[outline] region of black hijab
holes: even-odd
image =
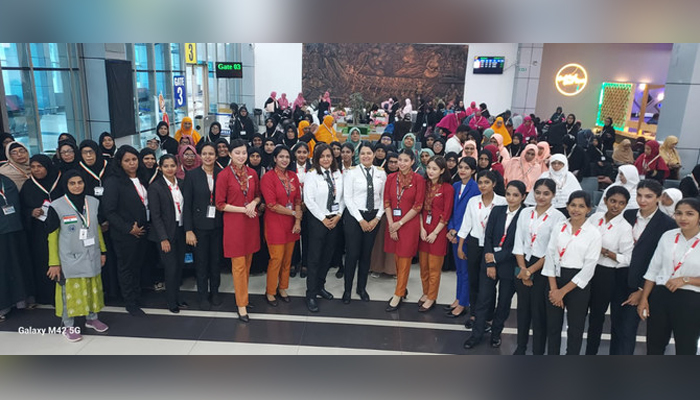
[[[265,145],[266,143],[271,142],[276,145],[276,143],[274,139],[270,138],[266,138],[263,140],[263,144],[261,149],[262,153],[261,155],[262,159],[261,165],[267,170],[272,169],[274,166],[274,162],[272,153],[268,154],[264,151]]]
[[[383,164],[386,162],[389,151],[387,148],[387,146],[383,144],[378,142],[374,146],[375,157],[373,163],[373,165],[381,167],[383,167]],[[379,149],[383,149],[385,154],[385,158],[384,159],[380,159],[376,158],[376,151]]]
[[[515,144],[513,141],[512,143],[505,147],[509,150],[510,158],[519,157],[523,149],[524,149],[523,136],[521,133],[515,133],[513,136],[514,138],[517,137],[519,138],[519,144]]]
[[[83,163],[83,164],[95,174],[99,176],[100,172],[101,172],[105,165],[104,161],[104,157],[98,143],[92,140],[88,139],[81,142],[80,145],[77,159]],[[88,166],[82,158],[82,150],[85,148],[90,148],[95,152],[96,156],[96,160],[92,166]]]
[[[270,117],[265,120],[265,133],[264,137],[267,138],[271,138],[275,136],[276,127],[276,123],[275,119]],[[267,127],[267,123],[268,121],[272,121],[272,127]]]
[[[294,125],[289,124],[285,129],[282,140],[282,143],[290,149],[294,147],[298,141],[298,135],[297,131],[294,127]],[[294,139],[288,139],[287,134],[290,129],[294,132]]]
[[[433,143],[433,147],[432,148],[435,155],[438,155],[445,156],[445,144],[446,144],[445,140],[440,137],[437,137]],[[442,145],[442,151],[438,153],[439,152],[435,152],[434,147],[436,142],[440,142]]]
[[[158,167],[158,160],[155,151],[149,148],[143,148],[139,153],[139,164],[140,168],[143,172],[142,173],[141,179],[146,181],[150,183],[159,172]],[[156,164],[151,168],[146,167],[143,160],[146,155],[152,155],[156,160]]]
[[[479,152],[479,156],[477,160],[477,173],[482,171],[483,170],[491,170],[492,165],[493,155],[489,150],[484,149]],[[480,167],[480,165],[479,161],[482,155],[487,155],[489,161],[488,166],[484,168]]]
[[[477,151],[481,151],[482,147],[483,136],[481,132],[477,130],[469,130],[467,134],[473,137],[477,147]]]
[[[449,170],[450,177],[454,180],[458,170],[459,155],[457,153],[453,152],[450,152],[446,153],[445,158],[446,160],[453,159],[455,162],[455,167]]]
[[[210,125],[209,130],[208,137],[209,141],[213,143],[218,141],[221,137],[222,128],[220,123],[215,121]],[[219,129],[219,134],[213,134],[212,131],[212,127],[216,125]]]
[[[79,163],[79,159],[80,155],[78,149],[74,141],[68,140],[64,140],[59,142],[57,153],[57,157],[58,162],[57,164],[59,168],[64,174],[68,171],[72,169],[78,170],[80,168]],[[68,146],[72,148],[74,152],[74,159],[72,162],[68,163],[63,160],[60,154],[61,148],[66,147],[64,146]]]
[[[10,133],[4,132],[0,134],[0,144],[4,142],[4,141],[8,139],[12,139],[12,141],[15,141],[15,138]],[[0,151],[0,162],[4,162],[8,160],[7,159],[4,146],[0,146]]]
[[[103,145],[104,138],[106,137],[110,137],[114,142],[114,136],[110,133],[105,131],[100,135],[99,140],[99,146],[103,157],[108,158],[110,159],[114,157],[116,149],[116,142],[113,146],[111,150],[106,149]]]
[[[261,148],[257,147],[252,147],[248,149],[248,159],[246,164],[251,168],[257,172],[259,178],[261,178],[265,171],[264,168],[263,164],[264,156],[264,152]],[[251,165],[250,160],[250,156],[255,153],[259,154],[261,158],[261,163],[256,166]]]
[[[79,171],[74,169],[72,169],[65,172],[62,177],[63,189],[67,198],[79,209],[77,210],[82,212],[85,200],[85,189],[79,194],[73,194],[69,191],[68,187],[68,183],[69,179],[77,176],[83,178]]]
[[[224,157],[219,157],[218,154],[218,146],[220,143],[224,143],[228,148],[229,143],[223,138],[221,138],[216,141],[215,146],[216,148],[217,158],[216,162],[219,163],[222,168],[224,168],[228,165],[229,165],[231,159],[229,153]]]

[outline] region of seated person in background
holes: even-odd
[[[700,163],[693,168],[692,173],[687,176],[681,180],[679,187],[683,195],[683,198],[694,197],[698,197],[700,194],[699,184],[700,180]]]
[[[678,143],[678,137],[670,135],[666,138],[661,146],[660,145],[659,153],[665,162],[669,169],[669,174],[668,178],[674,180],[679,180],[679,172],[682,166],[680,156],[676,147]]]
[[[668,178],[670,172],[664,160],[660,154],[660,147],[658,142],[654,140],[651,140],[647,142],[646,141],[644,153],[639,156],[635,162],[635,166],[637,167],[639,174],[647,179],[653,179],[663,183],[664,180]]]

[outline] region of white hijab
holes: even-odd
[[[413,110],[412,106],[411,101],[410,99],[406,99],[405,102],[405,106],[402,111],[402,115],[409,115],[411,114]]]
[[[618,175],[615,182],[606,189],[601,199],[596,212],[607,212],[607,208],[605,204],[605,199],[608,189],[613,186],[623,186],[630,192],[630,199],[625,209],[625,210],[634,209],[638,209],[639,207],[636,201],[636,194],[637,186],[640,181],[638,170],[634,165],[621,165],[618,170]],[[624,185],[621,180],[620,174],[624,175],[626,182]]]
[[[541,174],[538,179],[548,178],[553,180],[556,184],[556,194],[551,204],[556,208],[565,208],[569,197],[574,191],[581,190],[580,184],[576,177],[569,171],[568,160],[563,154],[556,154],[551,156],[550,161],[550,166],[549,170]],[[536,203],[534,196],[534,188],[528,195],[525,201],[525,205],[535,205]],[[554,161],[562,162],[564,165],[559,171],[555,171],[551,166]]]
[[[673,201],[672,205],[668,206],[664,205],[660,199],[658,205],[661,211],[668,216],[673,217],[675,210],[676,204],[683,198],[683,194],[679,189],[673,188],[663,190],[662,198],[664,193]]]

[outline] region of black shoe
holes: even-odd
[[[239,318],[238,316],[239,321],[246,323],[247,323],[251,320],[250,319],[248,314],[242,315],[239,314]]]
[[[419,300],[417,303],[417,304],[419,307],[420,308],[422,307],[425,302],[424,300]]]
[[[306,278],[307,274],[307,269],[304,267],[302,267],[299,274],[300,278]]]
[[[436,303],[434,301],[430,306],[426,308],[421,305],[418,310],[419,312],[424,313],[429,311],[435,307]]]
[[[211,297],[211,304],[214,306],[218,306],[222,305],[223,301],[220,294],[218,293],[214,293]]]
[[[180,312],[180,308],[176,306],[177,307],[169,308],[169,310],[170,312],[176,314]]]
[[[183,301],[178,303],[178,307],[181,309],[187,309],[189,308],[189,304],[188,303]]]
[[[267,304],[273,307],[277,307],[278,306],[278,302],[276,298],[272,300],[269,299],[266,294],[266,298]]]
[[[451,310],[446,313],[446,317],[451,318],[458,318],[466,314],[466,307],[463,311],[458,314],[454,314]]]
[[[286,303],[290,303],[291,301],[290,297],[288,295],[286,296],[282,296],[278,289],[277,293],[277,297],[278,295],[282,301]]]
[[[340,279],[344,277],[344,269],[342,266],[338,268],[338,270],[335,275],[336,277],[336,278]]]
[[[332,294],[325,289],[321,289],[318,294],[317,297],[321,296],[320,297],[327,300],[331,300],[335,297]]]
[[[467,330],[471,330],[473,328],[474,320],[468,317],[465,323],[465,327]]]
[[[290,277],[295,277],[298,271],[298,268],[296,266],[292,266],[290,270]]]
[[[249,303],[246,307],[247,310],[250,310],[255,308],[255,305],[251,303]]]
[[[466,349],[471,349],[475,347],[475,346],[479,344],[479,341],[473,336],[471,336],[464,342],[463,347]]]
[[[137,317],[145,316],[146,315],[144,311],[142,309],[135,305],[130,305],[125,307],[128,313],[132,316]]]
[[[453,307],[450,303],[450,305],[447,305],[443,307],[443,310],[446,311],[451,311],[455,308],[457,307]]]
[[[211,304],[208,300],[204,299],[206,300],[201,300],[199,303],[200,309],[204,311],[208,311],[211,310]]]
[[[501,339],[500,335],[492,335],[491,337],[491,341],[490,343],[492,348],[498,348],[500,347],[502,342]]]
[[[318,313],[319,311],[318,303],[317,303],[316,299],[312,298],[307,298],[306,301],[307,307],[310,312],[314,313]]]
[[[385,310],[387,312],[393,312],[398,310],[402,302],[402,299],[400,299],[399,303],[395,306],[391,306],[391,298]]]
[[[514,352],[513,355],[526,355],[526,349],[518,347]]]
[[[485,326],[484,332],[487,333],[491,332],[492,330],[492,324],[488,322],[487,322]]]
[[[358,292],[359,297],[360,295],[361,300],[365,302],[369,302],[370,301],[370,297],[368,293],[364,290],[360,292]]]
[[[342,297],[342,302],[345,304],[350,304],[351,300],[351,294],[348,292],[344,292],[343,296]]]
[[[409,295],[408,288],[407,290],[406,288],[405,293],[403,297],[403,299],[407,299],[408,293]]]

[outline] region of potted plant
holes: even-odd
[[[365,102],[365,101],[361,93],[356,92],[349,95],[349,104],[351,109],[353,125],[358,125],[361,119]]]

